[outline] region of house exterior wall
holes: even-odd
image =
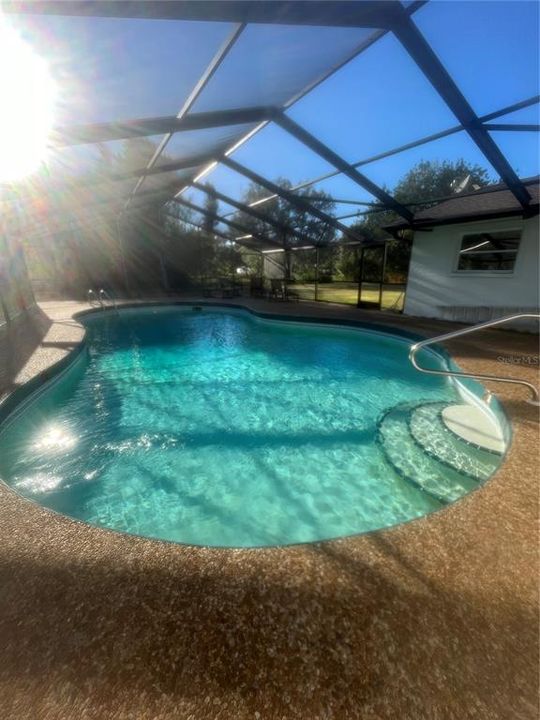
[[[539,300],[539,218],[530,219],[508,218],[434,227],[432,232],[416,232],[413,241],[404,312],[408,315],[436,318],[475,323],[499,317],[517,311],[527,311],[538,312]],[[458,256],[463,235],[471,233],[521,229],[522,235],[513,273],[456,272]]]
[[[282,252],[271,252],[263,255],[263,277],[270,279],[282,279],[286,277],[286,253]]]

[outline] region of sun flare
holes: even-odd
[[[0,182],[8,182],[18,180],[33,172],[46,157],[48,136],[53,122],[56,90],[46,62],[36,54],[28,44],[0,17],[0,101],[2,108],[0,115]]]

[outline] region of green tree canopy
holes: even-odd
[[[249,232],[256,234],[285,247],[292,247],[307,244],[325,244],[335,239],[335,230],[319,220],[311,214],[295,207],[281,197],[276,197],[255,207],[259,212],[280,223],[297,231],[301,237],[286,233],[286,234],[266,223],[240,211],[235,214],[235,220],[244,225]],[[301,193],[311,205],[332,216],[335,207],[334,202],[330,195],[311,189],[306,189]],[[242,202],[247,205],[269,196],[268,191],[257,184],[251,184],[242,198]],[[292,190],[292,183],[284,178],[278,178],[274,183],[287,190]]]
[[[455,161],[419,161],[397,184],[391,193],[401,204],[410,205],[413,212],[431,205],[438,200],[452,195],[457,189],[460,183],[468,178],[466,186],[463,191],[469,191],[486,186],[491,181],[487,170],[476,164],[471,164],[463,159]],[[389,236],[383,228],[400,218],[391,210],[374,211],[369,211],[361,220],[353,226],[358,233],[371,240],[388,238]]]
[[[413,212],[433,205],[437,200],[450,196],[467,180],[463,192],[486,186],[491,181],[487,170],[476,164],[469,163],[463,159],[455,161],[422,161],[416,164],[396,185],[391,194],[401,203],[409,206]],[[372,210],[352,227],[357,233],[368,240],[389,240],[387,267],[390,273],[404,278],[407,272],[412,240],[411,234],[405,234],[404,238],[399,240],[392,239],[384,227],[400,219],[397,214],[389,210]]]
[[[404,204],[436,200],[453,194],[459,187],[464,182],[463,193],[486,186],[490,181],[489,172],[478,164],[471,164],[463,159],[455,161],[421,161],[417,164],[399,181],[394,190],[394,194],[398,200]]]

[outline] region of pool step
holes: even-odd
[[[401,404],[387,411],[378,422],[378,440],[389,462],[402,478],[444,504],[452,502],[478,487],[478,481],[431,456],[417,442],[411,432],[411,418],[414,411],[423,405],[411,404]]]
[[[465,442],[482,450],[500,455],[504,453],[506,445],[501,428],[495,421],[478,407],[465,404],[454,404],[444,408],[441,414],[444,425],[451,433]]]
[[[501,462],[501,455],[466,443],[446,427],[443,421],[443,412],[449,407],[447,403],[431,403],[416,407],[411,411],[410,422],[410,431],[413,438],[426,453],[438,461],[475,480],[482,481],[491,476]]]

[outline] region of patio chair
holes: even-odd
[[[286,298],[286,293],[285,284],[284,280],[280,279],[270,279],[270,285],[269,300],[280,300],[284,301]]]
[[[250,296],[255,297],[264,297],[265,295],[264,279],[261,277],[252,277],[250,280]]]
[[[283,283],[284,287],[284,299],[288,301],[292,301],[299,302],[300,298],[300,296],[298,292],[294,290],[290,289],[290,287],[285,282]]]

